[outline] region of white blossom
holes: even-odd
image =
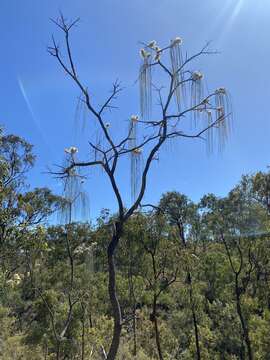
[[[146,51],[146,50],[142,48],[140,51],[140,54],[143,59],[146,59],[152,55]]]
[[[69,147],[71,148],[65,148],[65,153],[73,155],[76,153],[78,153],[78,148],[74,146]]]
[[[133,151],[134,154],[138,155],[142,153],[142,149],[140,148],[135,148]]]
[[[177,45],[181,45],[183,42],[182,38],[178,37],[176,37],[173,41],[172,39],[172,44],[170,45],[174,46]]]
[[[78,148],[73,146],[70,148],[71,155],[72,154],[78,153]]]
[[[199,71],[194,71],[192,74],[192,78],[194,81],[198,81],[203,79],[203,74]]]
[[[157,52],[154,58],[155,61],[159,61],[161,57],[161,53],[159,52]]]
[[[19,281],[21,280],[21,278],[19,274],[17,273],[15,273],[13,277],[14,280]]]
[[[137,122],[139,120],[139,116],[137,115],[132,115],[131,118],[132,123],[133,122]]]
[[[223,87],[221,87],[216,90],[216,94],[221,94],[226,95],[226,89]]]
[[[149,43],[147,46],[152,49],[155,49],[156,45],[157,45],[155,40],[153,40],[150,42]]]

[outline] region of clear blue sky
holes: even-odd
[[[37,155],[37,165],[31,175],[31,186],[48,186],[59,192],[59,185],[48,175],[43,174],[47,167],[62,162],[64,148],[71,145],[79,145],[81,157],[86,158],[87,133],[83,133],[80,125],[76,125],[74,116],[78,92],[46,51],[52,32],[57,32],[48,18],[57,16],[59,9],[68,17],[80,17],[81,21],[72,38],[81,78],[86,79],[90,89],[99,100],[105,97],[113,81],[118,77],[127,89],[119,103],[122,107],[120,114],[125,119],[133,113],[138,113],[138,93],[134,83],[137,77],[139,61],[138,52],[139,42],[155,39],[162,44],[178,35],[184,38],[186,48],[190,51],[197,51],[208,40],[213,41],[213,47],[220,50],[221,54],[203,60],[198,66],[205,74],[209,88],[225,87],[229,89],[233,99],[234,117],[234,132],[223,154],[209,157],[205,154],[203,142],[182,141],[173,152],[165,152],[161,155],[159,163],[154,165],[149,178],[146,200],[155,203],[163,192],[176,189],[196,200],[209,191],[223,196],[239,179],[242,174],[265,169],[270,162],[269,153],[269,143],[270,125],[269,121],[270,81],[269,61],[270,57],[270,4],[269,0],[128,0],[101,0],[97,1],[81,0],[24,0],[1,0],[0,10],[1,56],[0,123],[4,125],[7,131],[24,137],[34,145],[34,150]],[[87,184],[90,196],[91,214],[94,218],[102,207],[115,208],[115,200],[102,173],[95,171]],[[129,201],[129,168],[123,170],[119,181],[125,197]]]

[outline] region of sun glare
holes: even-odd
[[[219,34],[218,41],[221,42],[228,33],[230,30],[233,24],[236,20],[240,13],[244,5],[245,0],[228,0],[228,1],[224,6],[223,10],[223,14],[221,15],[225,21],[223,26],[222,29]]]
[[[244,0],[240,0],[236,1],[236,4],[235,4],[233,12],[231,16],[231,21],[233,21],[239,14],[244,3]]]

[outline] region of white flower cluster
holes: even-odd
[[[182,38],[178,37],[177,37],[173,40],[171,40],[171,46],[180,45],[182,45],[183,41]]]
[[[97,245],[97,243],[95,242],[87,246],[86,244],[83,244],[79,246],[75,249],[74,254],[80,254],[91,253],[93,250]]]
[[[21,275],[17,273],[14,274],[12,279],[7,280],[7,284],[11,286],[12,287],[18,286],[21,283],[22,279]]]
[[[157,46],[157,44],[155,40],[153,40],[150,42],[149,43],[147,46],[152,49],[153,49],[154,51]]]
[[[152,54],[146,51],[146,50],[142,48],[141,50],[140,48],[140,54],[143,60],[144,58],[144,60],[150,57],[151,55]]]
[[[157,43],[154,39],[147,44],[147,48],[151,49],[151,50],[155,51],[154,61],[159,61],[161,56],[162,50],[157,44]],[[140,48],[140,53],[141,57],[145,60],[151,57],[151,52],[146,51],[143,47],[141,50]]]
[[[77,152],[78,154],[78,148],[74,146],[72,146],[68,148],[65,148],[64,152],[68,154],[75,155]]]
[[[137,122],[139,120],[139,116],[137,115],[132,115],[131,118],[132,123],[133,122]]]
[[[203,78],[203,74],[199,71],[194,71],[192,74],[192,80],[197,81],[202,80]]]
[[[135,148],[133,151],[134,154],[136,155],[140,155],[142,153],[142,149],[140,148]]]
[[[216,94],[225,95],[226,95],[226,89],[223,87],[221,87],[216,90]]]

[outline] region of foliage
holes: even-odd
[[[260,175],[255,179],[243,178],[242,183],[224,199],[218,199],[213,195],[206,196],[199,204],[195,204],[184,195],[174,192],[165,194],[152,212],[144,213],[141,209],[148,182],[149,171],[165,145],[178,139],[205,139],[208,152],[224,146],[230,133],[232,116],[229,91],[222,86],[209,91],[202,72],[194,69],[195,61],[206,55],[217,54],[207,44],[198,52],[190,55],[184,50],[183,39],[178,36],[163,45],[153,40],[142,45],[140,52],[141,61],[138,77],[141,116],[127,114],[128,124],[125,131],[122,115],[112,123],[111,112],[116,108],[115,102],[122,90],[118,80],[113,84],[111,94],[100,103],[93,94],[93,84],[87,84],[75,60],[71,36],[80,19],[68,20],[60,13],[58,18],[52,20],[64,39],[63,46],[52,36],[48,52],[79,91],[78,108],[90,114],[92,131],[88,135],[89,150],[84,158],[78,159],[78,150],[74,145],[65,149],[65,163],[53,173],[64,182],[64,200],[45,188],[28,191],[26,174],[34,165],[33,146],[19,136],[0,134],[0,273],[2,277],[1,306],[7,310],[7,318],[13,319],[11,335],[6,340],[7,345],[14,335],[13,357],[32,356],[31,350],[48,359],[105,358],[109,360],[135,358],[157,358],[161,360],[173,358],[214,358],[221,353],[216,347],[215,330],[209,310],[214,301],[235,303],[240,334],[237,338],[241,347],[232,355],[244,357],[246,350],[251,360],[252,318],[260,299],[253,301],[250,290],[260,288],[254,275],[267,260],[261,260],[255,244],[249,243],[248,232],[251,226],[253,234],[263,233],[269,228],[266,212],[269,208],[268,178]],[[101,167],[115,198],[118,211],[112,216],[104,211],[95,225],[74,222],[79,207],[87,208],[87,198],[81,189],[89,167]],[[125,198],[125,189],[121,187],[119,180],[123,166],[130,159],[131,201],[129,206]],[[62,210],[63,226],[50,226],[49,216],[58,209]],[[211,255],[220,271],[220,278],[209,269]],[[216,249],[222,254],[224,262],[221,269],[216,261]],[[158,101],[158,107],[153,108],[153,100]],[[223,293],[225,283],[228,287],[227,294]]]
[[[219,198],[212,194],[205,195],[197,205],[178,192],[168,192],[162,196],[158,205],[150,212],[135,212],[125,224],[121,242],[115,258],[117,273],[116,280],[120,303],[123,310],[123,330],[118,359],[155,360],[162,354],[163,359],[195,359],[198,353],[198,346],[194,332],[194,314],[196,321],[201,359],[247,359],[249,342],[253,359],[267,359],[270,345],[270,293],[269,289],[270,263],[270,244],[268,208],[268,173],[259,173],[254,175],[244,176],[225,198]],[[0,280],[0,359],[104,359],[108,351],[113,329],[112,312],[107,292],[108,280],[107,274],[106,251],[115,218],[106,208],[95,224],[71,222],[65,225],[53,226],[46,222],[49,216],[63,205],[63,200],[46,189],[28,190],[26,172],[33,164],[32,147],[24,140],[14,136],[1,136],[4,144],[0,152],[1,160],[0,231],[1,235]]]

